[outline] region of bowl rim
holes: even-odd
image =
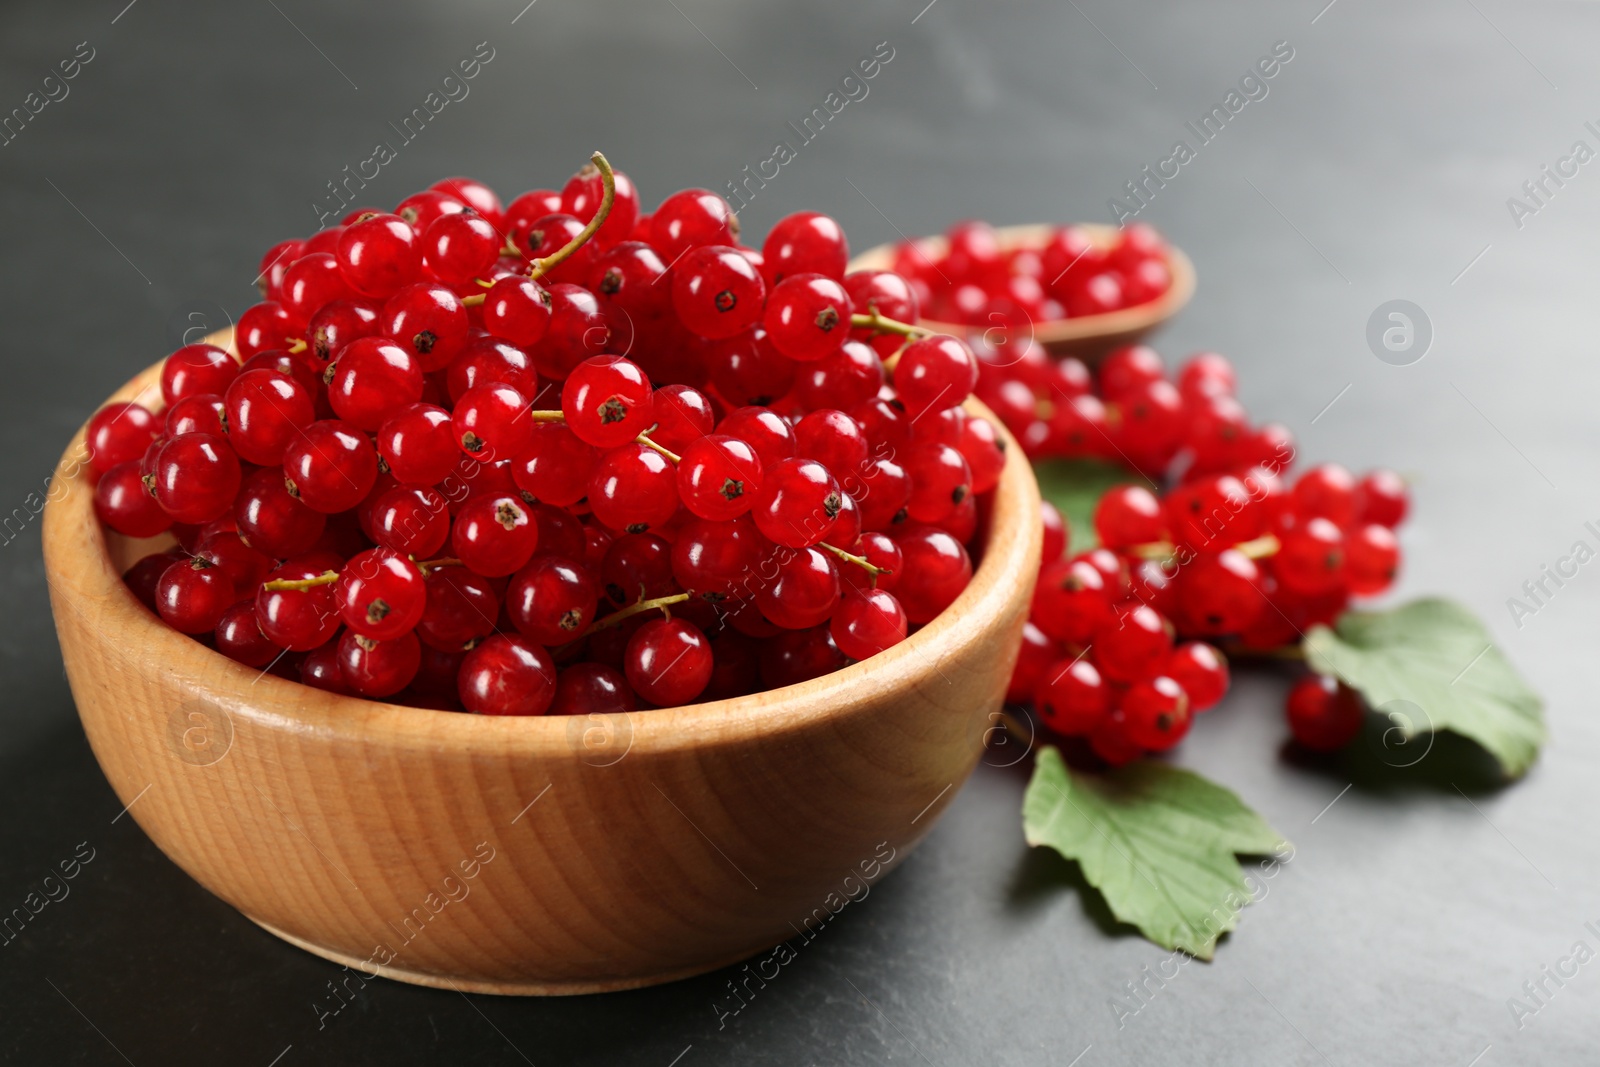
[[[1172,318],[1192,299],[1197,283],[1197,274],[1190,258],[1175,244],[1167,242],[1168,259],[1172,277],[1168,290],[1155,300],[1106,313],[1033,323],[1033,339],[1042,344],[1059,344],[1114,337],[1146,331]],[[994,228],[1002,250],[1039,245],[1051,232],[1066,225],[1083,229],[1102,247],[1109,245],[1122,228],[1104,223],[1081,222],[1077,223],[1024,223]],[[901,242],[890,242],[867,249],[852,258],[846,269],[853,271],[867,269],[890,269],[894,250]],[[967,337],[984,328],[921,318],[918,324],[933,331]],[[939,254],[948,247],[948,239],[940,234],[920,238]]]
[[[991,419],[1005,444],[1006,460],[989,512],[984,553],[966,589],[932,621],[892,649],[817,678],[775,690],[680,707],[586,716],[487,716],[411,707],[327,692],[244,666],[166,626],[132,595],[112,557],[106,531],[95,515],[83,444],[87,422],[72,436],[52,478],[69,488],[48,498],[43,523],[46,578],[55,593],[103,634],[102,642],[115,648],[139,649],[136,670],[166,669],[224,709],[231,719],[263,728],[381,747],[504,757],[568,758],[582,756],[584,725],[602,719],[630,741],[626,752],[661,753],[696,751],[827,726],[902,686],[938,685],[939,663],[960,648],[986,640],[991,622],[1002,617],[1019,584],[1028,597],[1037,574],[1042,534],[1039,493],[1030,464],[1001,422],[973,397],[966,403],[970,412]],[[160,402],[160,361],[134,377],[105,401]],[[231,327],[205,338],[233,352]],[[203,670],[185,670],[189,662],[201,663]]]

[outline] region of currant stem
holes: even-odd
[[[874,306],[871,311],[864,313],[856,313],[852,315],[852,326],[868,328],[881,332],[900,334],[909,338],[916,338],[931,335],[935,332],[916,325],[892,319],[881,315]]]
[[[634,615],[653,610],[660,609],[664,611],[674,604],[685,602],[690,599],[690,593],[679,593],[652,599],[642,600],[596,620],[590,627],[590,632],[615,625]]]
[[[564,413],[559,410],[531,410],[527,413],[531,419],[536,422],[564,422],[565,418]]]
[[[461,304],[465,307],[479,306],[486,302],[487,293],[479,293],[467,296],[460,299]]]
[[[302,338],[296,338],[288,345],[287,350],[290,354],[298,354],[306,350],[308,346],[307,342]]]
[[[681,463],[681,457],[676,453],[659,444],[649,437],[648,433],[642,433],[636,438],[637,442],[645,445],[657,451],[675,464]]]
[[[1275,535],[1268,534],[1252,540],[1234,544],[1233,549],[1252,559],[1264,558],[1276,554],[1282,546]],[[1173,558],[1177,547],[1169,542],[1152,542],[1130,546],[1124,550],[1126,554],[1145,560],[1169,560]]]
[[[840,559],[860,567],[867,571],[875,579],[881,575],[894,572],[877,566],[861,556],[854,554],[826,542],[820,542],[815,546],[831,553]]]
[[[590,240],[604,222],[612,207],[615,194],[615,180],[613,170],[603,154],[597,151],[591,156],[591,160],[600,171],[603,188],[602,200],[595,214],[581,232],[566,245],[551,255],[534,261],[529,270],[529,278],[536,280],[542,277]]]
[[[432,570],[444,567],[464,565],[462,560],[452,557],[444,557],[426,561],[412,561],[425,578],[429,577]]]
[[[281,579],[264,582],[262,588],[268,591],[304,591],[316,587],[334,583],[339,579],[339,572],[330,570],[315,577],[295,580],[287,579]]]

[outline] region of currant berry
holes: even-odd
[[[1408,511],[1409,497],[1406,482],[1392,471],[1380,469],[1370,472],[1361,479],[1356,490],[1356,518],[1363,523],[1380,525],[1393,529],[1403,521]]]
[[[434,485],[444,480],[455,468],[460,458],[451,413],[437,406],[419,403],[398,408],[379,427],[376,440],[379,454],[397,481],[409,485]]]
[[[468,312],[457,295],[449,288],[441,284],[416,283],[400,290],[387,300],[382,311],[383,335],[394,339],[411,354],[422,372],[428,373],[445,369],[466,346],[470,326]]]
[[[291,440],[315,420],[315,411],[310,393],[292,377],[265,369],[243,371],[228,387],[224,395],[224,403],[229,446],[244,460],[261,465],[275,465],[281,462],[283,455]]]
[[[171,405],[166,412],[165,429],[167,437],[174,437],[189,433],[205,433],[220,437],[226,437],[225,408],[221,397],[216,395],[200,394],[186,397]],[[145,441],[145,445],[133,459],[138,459],[150,443]]]
[[[1120,767],[1144,755],[1144,750],[1128,737],[1125,717],[1120,709],[1114,709],[1109,715],[1105,716],[1091,734],[1089,740],[1091,749],[1097,757],[1112,767]]]
[[[1165,676],[1135,682],[1122,696],[1119,706],[1127,739],[1142,748],[1151,751],[1165,751],[1175,746],[1187,734],[1192,721],[1187,694],[1175,680]]]
[[[241,485],[241,470],[238,459],[226,440],[209,435],[194,433],[171,439],[162,444],[155,456],[152,472],[146,482],[162,510],[176,522],[198,524],[209,522],[227,513]]]
[[[797,455],[817,461],[839,476],[859,475],[869,456],[869,444],[860,424],[841,410],[824,408],[812,411],[805,415],[794,428]]]
[[[1215,352],[1199,352],[1189,357],[1180,369],[1177,382],[1180,393],[1186,398],[1195,398],[1219,395],[1234,396],[1237,388],[1236,371],[1226,358]]]
[[[1111,598],[1104,575],[1091,563],[1079,557],[1050,564],[1041,572],[1032,603],[1030,618],[1050,637],[1069,644],[1084,645],[1089,643],[1097,632],[1111,620]]]
[[[540,553],[514,575],[507,589],[505,607],[511,622],[522,635],[544,646],[563,645],[580,637],[594,620],[599,596],[597,586],[588,569],[558,556]]]
[[[1355,518],[1357,487],[1355,480],[1348,470],[1337,464],[1324,464],[1304,472],[1296,482],[1290,494],[1291,507],[1302,521],[1320,517],[1328,520],[1341,529],[1351,526]]]
[[[276,301],[266,301],[252,306],[241,315],[235,328],[234,344],[241,360],[245,362],[261,352],[282,348],[298,333],[300,326],[284,307]]]
[[[268,667],[282,655],[284,650],[267,639],[260,630],[253,601],[246,599],[233,604],[222,613],[214,630],[215,643],[217,650],[237,662],[249,667],[259,669]]]
[[[751,598],[760,580],[758,567],[771,553],[773,546],[757,529],[748,514],[729,521],[696,520],[685,524],[670,547],[670,579],[687,591],[714,602],[741,601]]]
[[[1204,712],[1217,704],[1226,693],[1230,683],[1228,664],[1222,653],[1212,646],[1202,642],[1187,642],[1173,650],[1160,669],[1160,673],[1170,677],[1180,685],[1188,697],[1190,710],[1195,713]]]
[[[723,198],[712,192],[702,189],[685,189],[673,194],[663,201],[651,217],[649,242],[670,265],[691,248],[708,244],[729,245],[733,243],[736,223],[732,210]]]
[[[1060,647],[1030,621],[1024,623],[1018,659],[1007,688],[1005,702],[1012,704],[1023,704],[1033,700],[1036,691],[1045,677],[1045,670],[1060,657]]]
[[[905,468],[912,481],[912,491],[905,505],[908,516],[914,521],[933,524],[945,523],[962,503],[968,499],[971,491],[971,473],[961,452],[947,444],[915,444],[905,452]]]
[[[527,508],[520,500],[507,495],[485,494],[471,498],[457,511],[452,528],[452,544],[454,555],[479,574],[492,577],[510,574],[519,569],[529,560],[537,546],[538,528]]]
[[[374,639],[348,629],[338,642],[338,662],[345,685],[353,692],[373,699],[390,696],[405,688],[417,674],[421,659],[420,645],[414,633],[408,632],[387,640]]]
[[[287,559],[309,551],[322,535],[326,525],[326,516],[308,507],[288,491],[281,469],[263,467],[246,477],[233,503],[232,515],[240,537],[258,551],[272,558]]]
[[[423,393],[423,373],[415,358],[408,350],[386,337],[369,337],[355,340],[338,352],[334,361],[324,373],[329,402],[338,417],[362,430],[375,431],[395,412],[420,400]]]
[[[549,331],[554,305],[551,293],[543,286],[525,276],[510,276],[498,279],[488,291],[482,309],[484,328],[492,335],[524,348],[530,348],[540,342]]]
[[[255,594],[255,606],[262,633],[272,642],[293,651],[309,651],[329,641],[341,625],[333,583],[320,584],[301,589],[271,589],[266,587],[281,581],[301,582],[318,578],[339,565],[339,560],[321,555],[309,555],[288,561],[273,570]]]
[[[446,499],[432,488],[402,485],[391,488],[379,495],[371,507],[370,534],[375,544],[405,556],[421,559],[429,559],[436,555],[449,539],[451,524]]]
[[[827,407],[850,411],[876,397],[885,383],[886,377],[881,359],[871,347],[858,341],[847,341],[839,350],[819,360],[794,368],[793,395],[805,408],[814,409]]]
[[[333,301],[347,299],[355,295],[343,276],[336,257],[329,253],[324,252],[305,255],[290,265],[284,275],[280,289],[279,301],[291,318],[303,329],[322,308]]]
[[[895,583],[895,592],[910,622],[920,624],[929,622],[953,603],[970,581],[972,573],[971,560],[962,544],[953,535],[938,529],[925,527],[902,534],[897,540],[902,556],[901,574],[907,578]]]
[[[1165,518],[1161,503],[1152,492],[1140,485],[1122,485],[1113,487],[1104,493],[1095,508],[1094,521],[1096,532],[1102,544],[1112,549],[1122,549],[1137,545],[1161,541],[1165,533]]]
[[[299,678],[304,685],[331,693],[344,695],[350,692],[344,680],[339,661],[339,641],[334,639],[306,653],[299,666]]]
[[[711,678],[714,664],[711,645],[700,628],[685,620],[663,618],[644,623],[628,642],[624,660],[624,672],[631,687],[643,699],[659,707],[675,707],[692,703],[705,689]]]
[[[341,273],[353,289],[366,296],[386,299],[405,286],[419,280],[422,268],[422,246],[413,227],[401,216],[380,214],[354,223],[346,227],[340,236],[336,255]]]
[[[1375,523],[1370,523],[1359,527],[1345,540],[1345,581],[1351,593],[1360,596],[1371,596],[1386,590],[1393,582],[1400,562],[1400,550],[1398,541],[1391,528]]]
[[[1113,691],[1098,669],[1085,657],[1058,660],[1044,669],[1034,700],[1039,716],[1046,726],[1062,736],[1091,736],[1111,712]]]
[[[183,346],[167,357],[163,364],[160,389],[167,406],[189,396],[204,394],[222,394],[239,372],[239,364],[225,349],[210,344],[198,343]]]
[[[1041,518],[1043,526],[1043,536],[1041,554],[1041,567],[1046,566],[1059,560],[1066,550],[1068,539],[1067,521],[1060,511],[1049,500],[1041,503]]]
[[[207,560],[197,557],[174,561],[163,573],[156,590],[157,611],[163,620],[174,629],[187,634],[198,634],[214,631],[224,612],[237,598],[232,580],[219,567]]]
[[[1300,680],[1291,688],[1286,701],[1286,715],[1294,740],[1312,751],[1330,753],[1343,748],[1360,733],[1364,715],[1362,704],[1356,693],[1340,684],[1334,677],[1323,675],[1312,675]]]
[[[533,423],[531,441],[522,458],[513,462],[512,473],[517,487],[541,501],[560,507],[576,504],[587,495],[592,475],[600,460],[600,452],[580,439],[565,424],[549,422]]]
[[[424,578],[417,566],[404,555],[388,548],[375,548],[352,557],[346,563],[335,586],[337,600],[342,620],[355,633],[374,640],[386,642],[411,633],[423,615],[426,598]]]
[[[495,265],[505,240],[490,221],[478,214],[457,213],[439,217],[429,224],[421,237],[424,260],[434,276],[447,285],[462,286],[483,275]]]
[[[622,171],[613,171],[614,192],[611,210],[593,238],[600,247],[608,247],[628,238],[640,220],[639,194],[636,185]],[[587,162],[565,184],[559,199],[560,209],[574,216],[586,224],[592,220],[603,201],[604,191],[603,178],[597,166]]]
[[[554,699],[548,710],[549,715],[597,715],[626,713],[637,709],[637,700],[622,671],[599,663],[581,662],[565,668],[559,674]]]
[[[893,373],[894,386],[899,400],[913,417],[928,411],[954,407],[964,402],[977,384],[977,361],[964,341],[948,335],[935,335],[913,341],[902,353]]]
[[[743,333],[761,320],[766,292],[762,277],[738,249],[719,245],[699,246],[687,253],[672,271],[672,301],[679,319],[696,335],[710,339],[724,339]]]
[[[235,588],[249,595],[273,566],[273,560],[252,548],[236,532],[216,529],[214,523],[202,528],[210,531],[200,539],[193,552],[194,557],[206,560],[228,577]]]
[[[495,383],[509,385],[527,398],[537,397],[541,389],[537,373],[527,352],[514,344],[491,337],[479,337],[469,343],[451,363],[446,374],[447,392],[453,404],[472,387]]]
[[[534,426],[528,401],[519,391],[508,385],[492,383],[472,387],[456,403],[452,416],[453,432],[462,451],[486,464],[525,455],[534,441]]]
[[[776,466],[780,462],[795,455],[797,444],[793,428],[788,421],[769,408],[756,406],[737,408],[728,414],[715,428],[718,433],[743,440],[755,449],[764,469]]]
[[[1345,581],[1345,549],[1343,532],[1332,520],[1317,516],[1282,534],[1280,549],[1273,558],[1274,574],[1285,588],[1300,595],[1313,596],[1337,590]]]
[[[806,629],[827,622],[840,602],[841,591],[838,573],[831,556],[815,548],[804,548],[795,552],[778,556],[772,575],[761,582],[755,590],[755,601],[768,621],[787,629]]]
[[[1152,673],[1172,651],[1174,631],[1171,624],[1154,609],[1144,604],[1132,604],[1118,611],[1115,623],[1104,628],[1096,635],[1092,649],[1095,663],[1111,682],[1130,684]]]
[[[168,529],[173,520],[146,487],[141,476],[141,465],[137,460],[115,465],[102,476],[94,488],[94,508],[100,521],[118,533],[135,538],[153,537]]]
[[[753,504],[752,513],[757,526],[766,537],[778,544],[793,548],[803,548],[827,539],[836,521],[841,505],[841,493],[836,481],[827,468],[813,460],[794,458],[782,460],[767,468],[764,463],[761,489]]]
[[[423,615],[417,623],[416,632],[420,640],[432,649],[453,653],[465,651],[495,632],[501,605],[493,580],[477,574],[463,566],[442,566],[432,570],[425,579],[426,597]]]
[[[1166,518],[1174,537],[1186,543],[1198,552],[1215,552],[1261,535],[1265,525],[1265,512],[1240,479],[1230,474],[1201,476],[1176,488],[1165,501]]]
[[[638,533],[665,525],[679,509],[677,473],[672,463],[654,449],[640,443],[631,443],[612,449],[604,454],[591,476],[587,499],[596,519],[615,530]]]
[[[841,282],[818,274],[793,274],[775,285],[768,297],[762,321],[769,340],[777,350],[792,360],[804,363],[819,360],[836,352],[848,337],[853,305]]]
[[[285,483],[291,494],[313,510],[326,514],[334,514],[354,508],[369,494],[378,476],[378,457],[368,438],[351,425],[337,420],[324,420],[312,424],[292,442],[283,457]]]
[[[829,624],[829,631],[839,651],[853,660],[866,660],[905,640],[908,632],[907,615],[897,598],[886,590],[867,587],[848,586]]]
[[[644,599],[655,599],[676,592],[672,560],[673,546],[658,535],[643,533],[619,536],[608,548],[600,566],[601,581],[607,596],[618,607],[625,607]]]
[[[726,521],[749,511],[753,500],[760,494],[762,483],[761,461],[752,447],[740,439],[714,433],[693,442],[683,451],[676,473],[678,495],[689,510],[703,519]]]
[[[785,278],[796,274],[814,273],[835,279],[843,279],[849,256],[848,242],[842,228],[830,217],[814,212],[798,212],[779,220],[769,232],[763,247],[763,273],[769,285],[777,285]]]
[[[502,227],[506,220],[506,213],[499,198],[489,186],[472,178],[458,176],[439,180],[430,185],[430,189],[444,193],[462,202],[497,228]]]
[[[913,488],[911,477],[901,465],[882,456],[868,460],[859,477],[859,485],[851,484],[852,493],[861,509],[861,524],[865,530],[882,531],[901,528],[908,519],[907,506]]]
[[[711,433],[715,424],[715,413],[710,401],[703,392],[687,385],[673,384],[655,390],[652,396],[652,420],[655,424],[649,436],[658,444],[675,452],[683,453],[693,443]]]
[[[762,683],[770,690],[796,684],[838,670],[848,662],[833,640],[828,627],[819,626],[810,630],[785,631],[762,643],[759,655],[759,670]]]
[[[632,441],[651,426],[653,409],[651,385],[638,365],[622,357],[601,355],[588,359],[577,366],[566,380],[562,394],[562,409],[568,425],[580,439],[599,448],[614,448]]]
[[[1261,572],[1254,562],[1236,550],[1230,549],[1218,554],[1198,557],[1179,572],[1179,596],[1183,617],[1189,621],[1184,630],[1205,634],[1241,633],[1266,607],[1266,600],[1260,590]]]

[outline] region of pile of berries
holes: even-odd
[[[240,316],[233,354],[203,343],[169,355],[161,373],[162,412],[123,402],[97,412],[87,429],[98,516],[111,530],[140,539],[171,531],[178,546],[135,563],[125,581],[167,623],[240,662],[336,692],[485,714],[594,713],[680,705],[791,684],[878,654],[939,614],[969,583],[981,498],[996,485],[1005,459],[995,427],[960,408],[978,381],[976,358],[963,341],[919,328],[915,287],[890,271],[846,272],[847,239],[832,218],[807,212],[780,220],[759,250],[739,245],[737,219],[717,194],[684,189],[643,215],[636,187],[598,155],[559,191],[529,191],[506,206],[481,182],[449,178],[385,211],[357,210],[335,227],[270,249],[257,279],[265,299]]]
[[[1166,379],[1159,356],[1144,347],[1116,350],[1101,366],[1097,382],[1074,360],[1044,367],[1056,400],[1050,426],[1063,408],[1093,415],[1083,434],[1058,443],[1067,454],[1128,457],[1127,465],[1145,473],[1147,482],[1113,486],[1100,497],[1092,517],[1099,548],[1066,558],[1066,524],[1055,508],[1045,506],[1046,549],[1021,656],[1007,699],[1033,703],[1043,723],[1063,735],[1087,737],[1094,751],[1113,765],[1175,745],[1188,731],[1193,715],[1216,704],[1228,687],[1228,663],[1214,642],[1245,654],[1268,654],[1296,643],[1312,625],[1333,623],[1354,596],[1374,596],[1392,585],[1401,558],[1394,530],[1408,511],[1407,487],[1394,472],[1375,470],[1359,480],[1337,464],[1321,465],[1287,480],[1295,449],[1286,432],[1274,427],[1252,430],[1233,395],[1233,373],[1225,358],[1202,352],[1183,365],[1175,385]],[[1314,749],[1326,751],[1348,743],[1360,725],[1360,703],[1328,679],[1311,678],[1295,689],[1288,719],[1296,739]],[[1030,399],[1039,387],[1032,359],[1023,361]],[[1147,417],[1159,396],[1160,420]],[[979,393],[997,394],[992,377]]]
[[[982,221],[963,221],[950,228],[941,247],[925,238],[903,242],[894,249],[892,268],[911,282],[930,320],[988,329],[1007,326],[1012,333],[1023,332],[1032,324],[1105,313],[1149,302],[1165,294],[1173,283],[1168,246],[1155,229],[1141,222],[1121,229],[1110,243],[1103,243],[1084,227],[1068,225],[1055,228],[1041,246],[1004,248],[992,226]]]

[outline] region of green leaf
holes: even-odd
[[[1241,907],[1252,898],[1235,854],[1267,855],[1289,844],[1230,791],[1191,772],[1146,759],[1102,775],[1070,772],[1057,749],[1046,745],[1039,753],[1023,805],[1024,833],[1029,845],[1047,845],[1078,863],[1087,881],[1101,892],[1114,915],[1160,945],[1210,960],[1218,937],[1236,925]]]
[[[1101,496],[1112,486],[1146,481],[1140,476],[1121,466],[1089,459],[1039,459],[1034,461],[1034,470],[1043,497],[1056,506],[1067,520],[1070,536],[1069,552],[1076,553],[1094,548],[1099,544],[1093,524],[1094,510]]]
[[[1372,708],[1387,713],[1406,738],[1441,729],[1459,733],[1483,746],[1512,778],[1523,775],[1534,761],[1545,738],[1541,700],[1493,644],[1483,624],[1465,608],[1444,599],[1423,599],[1383,612],[1355,611],[1345,613],[1332,628],[1315,626],[1303,641],[1308,663],[1318,672],[1332,674],[1361,693]],[[1390,705],[1403,700],[1415,707]]]

